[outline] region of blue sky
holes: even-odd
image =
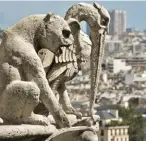
[[[52,12],[59,15],[64,16],[67,10],[72,4],[80,2],[78,1],[21,1],[23,2],[17,1],[0,1],[0,27],[4,28],[15,23],[19,20],[26,16],[33,14],[38,14]],[[110,10],[112,9],[125,10],[126,10],[127,14],[127,27],[134,27],[140,29],[138,30],[142,30],[146,29],[146,2],[144,1],[99,1],[98,3],[102,5],[106,8]],[[92,1],[90,2],[87,1],[86,3],[92,3]]]

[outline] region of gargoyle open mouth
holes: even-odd
[[[62,49],[60,48],[64,47],[68,47],[72,45],[73,44],[62,44],[62,46],[61,44],[55,53],[56,56],[60,56],[62,53]]]
[[[64,45],[64,44],[59,47],[68,47],[73,44],[68,44]]]

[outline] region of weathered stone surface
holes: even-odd
[[[92,68],[91,70],[92,74],[91,89],[92,92],[91,97],[91,116],[92,114],[92,108],[95,101],[95,95],[97,90],[96,89],[98,86],[99,75],[101,67],[101,63],[103,54],[104,43],[105,37],[109,23],[110,18],[109,14],[105,8],[95,3],[94,4],[94,5],[84,3],[74,4],[71,8],[70,7],[66,14],[65,19],[71,22],[74,18],[78,20],[79,22],[83,20],[87,22],[90,26],[93,37],[92,35],[92,43],[87,35],[81,31],[79,32],[75,25],[76,24],[69,24],[74,38],[74,45],[72,45],[68,48],[63,47],[62,50],[62,54],[59,56],[55,56],[55,61],[52,66],[47,72],[47,78],[50,85],[60,103],[67,114],[73,114],[77,115],[78,118],[81,118],[81,114],[77,112],[76,111],[72,106],[65,86],[65,82],[70,80],[73,79],[82,67],[84,67],[85,63],[90,57],[90,54],[91,56],[91,64]],[[91,54],[91,48],[93,53]],[[44,110],[46,109],[42,109],[41,112]],[[93,41],[93,47],[92,44]]]
[[[99,78],[101,69],[101,65],[103,56],[104,44],[105,38],[107,33],[110,20],[110,17],[108,12],[104,7],[99,5],[99,4],[94,3],[93,5],[84,3],[79,3],[70,7],[66,14],[65,19],[74,18],[78,20],[80,22],[84,20],[85,21],[89,24],[91,31],[91,36],[92,46],[90,62],[91,62],[91,97],[90,108],[90,112],[89,110],[91,117],[93,114],[93,110],[96,96],[98,87]]]
[[[65,20],[61,17],[51,13],[46,15],[34,15],[26,17],[14,25],[4,30],[2,41],[0,45],[0,120],[0,133],[0,140],[15,140],[33,141],[37,140],[44,141],[49,135],[50,137],[45,141],[63,141],[67,140],[74,141],[97,141],[98,139],[96,132],[99,129],[97,124],[99,117],[93,117],[93,107],[97,90],[102,59],[105,38],[110,19],[108,12],[105,8],[97,4],[90,5],[92,4],[79,3],[72,6],[66,13]],[[82,66],[82,61],[84,61],[90,56],[91,63],[91,94],[90,117],[83,119],[81,114],[76,112],[72,106],[65,86],[65,82],[71,80],[77,73]],[[91,29],[91,41],[84,33],[80,32],[80,27],[79,23],[84,19],[89,25]],[[47,111],[51,113],[51,118],[48,114],[44,116],[40,114],[34,114],[34,109],[41,101],[47,109]],[[56,128],[63,128],[58,131]],[[79,127],[71,127],[71,125],[77,126]],[[53,123],[55,126],[49,124]],[[73,115],[67,115],[68,114],[75,114]]]
[[[56,127],[52,125],[47,126],[35,125],[1,125],[0,128],[0,141],[5,140],[15,140],[13,141],[20,140],[31,140],[39,138],[41,139],[42,137],[42,139],[47,137],[51,135],[55,132],[57,131]]]
[[[45,140],[48,141],[69,141],[67,140],[72,141],[83,141],[78,139],[82,138],[80,136],[83,132],[88,131],[92,132],[91,135],[92,133],[95,134],[94,130],[90,127],[84,126],[80,126],[82,127],[78,127],[64,128],[59,130],[52,135],[47,139]],[[91,141],[93,141],[92,139]]]
[[[45,69],[47,74],[47,79],[54,93],[62,106],[64,110],[67,114],[74,114],[79,118],[81,118],[82,115],[75,110],[72,106],[69,99],[65,84],[68,80],[69,81],[75,77],[76,75],[82,67],[84,67],[85,64],[88,60],[90,56],[92,45],[92,44],[88,36],[84,32],[80,31],[79,33],[73,34],[75,40],[73,45],[72,45],[68,48],[64,47],[60,48],[62,49],[62,54],[59,56],[55,56],[55,60],[51,62],[53,63],[52,64],[51,68],[47,69],[45,65],[44,66]],[[44,52],[41,54],[39,54],[43,64],[49,64],[50,64],[51,52],[49,52],[49,50],[42,49],[38,52]],[[46,115],[48,112],[46,108],[40,104],[40,107],[39,104],[35,110],[35,112],[40,114],[43,113]],[[71,30],[72,31],[73,30],[72,27]],[[78,35],[79,37],[79,38],[77,37]],[[79,59],[78,57],[79,54]]]
[[[70,127],[70,122],[67,117],[48,84],[46,77],[46,74],[41,61],[37,54],[38,51],[42,48],[50,49],[54,54],[59,55],[61,46],[69,47],[73,42],[73,36],[69,33],[71,33],[68,23],[61,17],[56,15],[51,14],[43,15],[35,15],[29,16],[23,19],[14,25],[6,29],[3,34],[2,38],[2,42],[0,46],[0,100],[0,117],[4,120],[4,124],[13,123],[11,124],[23,123],[43,125],[50,124],[47,118],[40,115],[33,114],[33,110],[39,102],[40,99],[51,113],[59,126],[60,127]],[[62,32],[66,30],[66,35],[68,32],[68,37]]]

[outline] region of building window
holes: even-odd
[[[121,129],[119,129],[119,135],[121,135]]]
[[[101,130],[101,136],[104,136],[104,130]]]
[[[119,141],[118,137],[116,140],[117,141]]]
[[[112,141],[114,141],[113,137],[111,140]]]
[[[123,141],[123,138],[121,138],[121,141]]]
[[[124,136],[126,134],[125,131],[125,129],[123,129]]]
[[[115,135],[117,135],[117,129],[115,129]]]
[[[125,141],[127,141],[127,138],[125,138]]]

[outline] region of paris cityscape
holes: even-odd
[[[146,29],[140,30],[135,27],[127,27],[127,11],[120,9],[108,9],[111,19],[109,27],[109,32],[106,38],[103,61],[102,66],[101,64],[102,69],[99,83],[98,88],[98,92],[96,96],[95,107],[95,114],[100,116],[100,120],[99,124],[100,132],[98,133],[99,137],[99,141],[146,141],[146,77]],[[78,111],[82,113],[82,115],[87,116],[89,109],[90,87],[91,87],[90,80],[90,61],[88,61],[85,66],[81,69],[75,78],[68,82],[66,84],[70,98],[72,102],[73,107]],[[84,23],[82,29],[90,38],[90,29],[87,23]],[[0,27],[0,43],[4,28]]]
[[[110,141],[110,138],[111,135],[115,138],[111,141],[145,141],[145,131],[146,123],[145,125],[146,113],[146,30],[140,31],[134,28],[127,28],[126,25],[126,11],[116,10],[109,11],[111,18],[109,29],[109,35],[107,36],[104,53],[104,57],[102,67],[102,71],[99,84],[96,102],[95,109],[96,114],[100,115],[102,122],[101,137],[101,141]],[[67,86],[72,99],[73,99],[73,103],[83,114],[87,114],[88,110],[89,101],[90,93],[90,66],[89,61],[86,67],[72,81],[68,82]],[[142,118],[142,124],[138,129],[142,131],[137,132],[137,126],[135,132],[127,125],[134,126],[135,123],[129,123],[129,120],[133,120],[132,117],[129,117],[129,112],[135,111],[134,116],[138,116],[138,120],[140,115]],[[90,34],[89,26],[87,24],[87,34],[91,35]],[[134,133],[141,137],[138,138],[132,135]],[[128,118],[127,116],[122,114],[128,114]],[[108,134],[110,130],[112,134]],[[129,134],[131,134],[130,139]],[[124,116],[124,118],[120,116]]]

